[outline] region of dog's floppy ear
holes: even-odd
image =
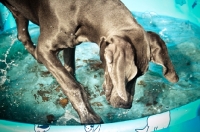
[[[116,94],[122,99],[125,101],[128,101],[128,97],[126,89],[126,84],[136,76],[137,72],[137,68],[134,61],[134,52],[130,44],[127,42],[122,38],[115,36],[114,36],[108,40],[107,41],[108,44],[106,48],[105,49],[104,56],[106,64],[107,70],[109,71],[107,71],[112,81],[113,87],[114,89],[112,94]]]
[[[151,61],[155,62],[155,63],[163,66],[163,73],[166,78],[171,82],[177,82],[179,80],[178,76],[175,71],[172,63],[168,55],[167,48],[164,41],[160,38],[160,36],[153,32],[148,31],[147,34],[149,38],[150,47],[151,57]]]

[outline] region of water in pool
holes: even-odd
[[[106,101],[102,87],[102,83],[104,79],[103,71],[99,57],[99,49],[97,45],[92,43],[84,43],[76,47],[76,76],[78,81],[81,82],[87,91],[93,109],[101,116],[105,123],[121,121],[140,118],[146,116],[167,111],[183,105],[200,98],[200,46],[200,28],[188,21],[164,16],[160,16],[152,12],[141,13],[133,12],[133,14],[139,23],[147,30],[153,31],[159,34],[167,44],[170,57],[180,78],[179,82],[174,84],[167,81],[163,76],[161,67],[152,63],[150,63],[149,71],[137,80],[133,105],[131,109],[112,108]],[[0,119],[32,123],[38,123],[42,124],[49,123],[60,125],[71,124],[79,124],[79,119],[77,114],[66,97],[62,92],[60,87],[56,81],[43,65],[37,63],[30,54],[28,54],[24,47],[16,38],[16,28],[0,33],[0,107]],[[31,36],[36,45],[39,34],[39,27],[33,26],[29,28]],[[93,47],[94,50],[89,50],[88,46]]]

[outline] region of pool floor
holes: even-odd
[[[102,87],[102,85],[104,78],[103,71],[99,57],[99,49],[97,45],[93,43],[84,43],[76,47],[76,78],[86,89],[91,104],[94,110],[101,116],[105,123],[115,122],[136,119],[154,114],[165,112],[196,100],[200,98],[200,46],[200,28],[186,20],[177,19],[165,16],[160,16],[152,12],[141,13],[133,12],[133,14],[139,23],[147,30],[153,31],[159,34],[166,43],[170,57],[180,78],[179,82],[174,84],[167,81],[163,76],[161,67],[150,62],[149,70],[146,74],[138,79],[136,85],[133,105],[131,109],[112,108],[106,101]],[[67,124],[71,125],[75,125],[80,123],[79,117],[71,105],[67,97],[63,94],[59,85],[56,81],[43,65],[37,63],[30,54],[28,54],[24,47],[16,38],[16,29],[11,29],[0,34],[0,89],[0,119],[4,119],[21,122],[45,124],[46,123],[59,125],[63,125]],[[37,45],[37,39],[39,35],[39,28],[36,26],[31,26],[29,30],[33,40]],[[60,58],[62,59],[61,53]],[[91,51],[91,46],[93,50]]]

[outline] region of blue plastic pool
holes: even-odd
[[[85,125],[81,125],[77,114],[72,108],[66,97],[62,93],[59,86],[46,69],[35,61],[27,52],[16,38],[16,27],[15,22],[12,16],[5,7],[0,4],[0,54],[1,52],[0,61],[0,132],[28,132],[45,132],[63,132],[129,132],[148,132],[152,131],[171,132],[200,132],[200,56],[200,0],[122,0],[132,13],[140,24],[147,30],[154,31],[160,35],[166,43],[168,48],[170,57],[181,80],[176,84],[171,84],[162,77],[161,67],[151,63],[148,72],[137,80],[136,93],[134,97],[133,107],[129,110],[117,109],[113,108],[107,104],[105,98],[102,94],[101,86],[103,79],[103,71],[98,67],[100,63],[98,53],[98,48],[95,44],[87,43],[81,44],[82,48],[77,47],[77,53],[76,57],[77,73],[86,73],[83,75],[77,74],[77,80],[83,84],[86,89],[90,92],[91,103],[96,112],[103,118],[105,124]],[[30,32],[34,43],[37,43],[37,38],[39,34],[39,28],[30,22]],[[93,46],[94,52],[87,51],[87,45]],[[20,68],[28,69],[22,71]],[[92,83],[87,80],[93,80]],[[64,101],[64,105],[60,100]]]

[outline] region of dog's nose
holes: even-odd
[[[112,106],[118,108],[123,108],[128,109],[132,107],[132,99],[128,98],[130,97],[128,96],[127,95],[125,100],[122,98],[121,97],[117,92],[116,88],[115,87],[112,91],[112,93],[109,101]],[[125,90],[125,87],[124,88]]]

